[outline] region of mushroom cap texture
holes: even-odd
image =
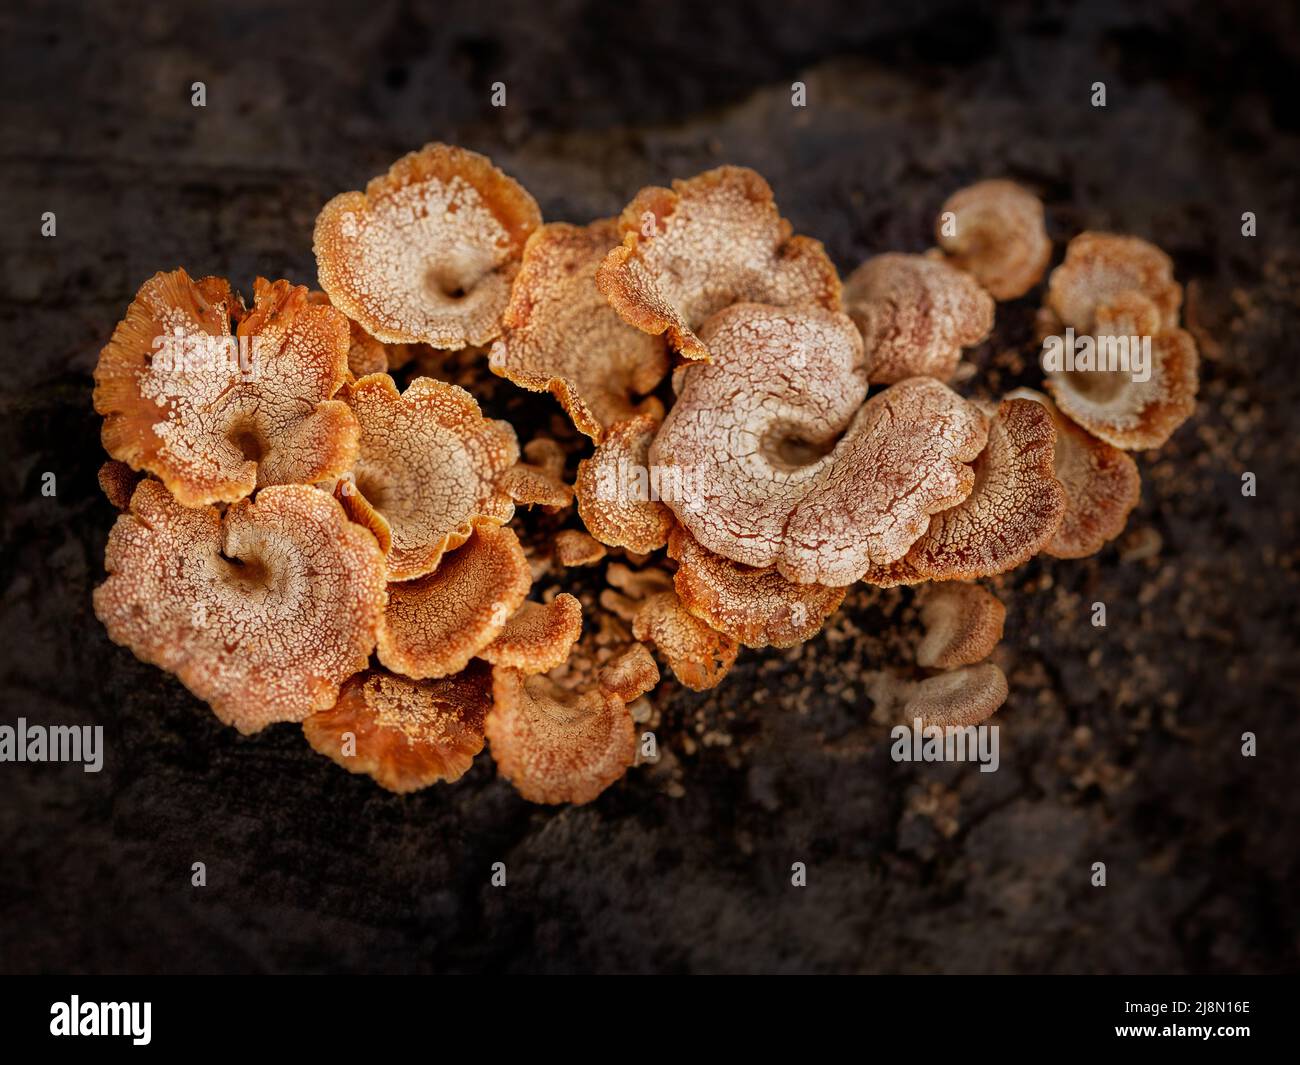
[[[701,330],[714,355],[711,364],[692,364],[679,370],[679,394],[649,450],[650,464],[690,488],[665,501],[680,523],[708,550],[754,568],[775,567],[789,581],[840,586],[855,582],[870,568],[899,559],[926,530],[931,514],[956,505],[970,493],[975,477],[969,465],[986,442],[986,421],[976,409],[934,378],[911,378],[891,386],[863,403],[867,388],[861,338],[847,316],[814,308],[792,310],[742,303],[716,314]]]
[[[919,717],[924,726],[962,726],[977,725],[991,717],[1004,703],[1008,694],[1007,680],[1001,669],[995,664],[987,662],[949,671],[927,678],[910,687],[902,715],[908,721]]]
[[[183,269],[157,274],[144,283],[100,356],[95,371],[94,409],[105,417],[101,438],[110,455],[160,478],[181,504],[194,507],[243,499],[260,486],[320,481],[344,473],[356,455],[358,427],[346,404],[332,398],[347,376],[348,320],[334,308],[310,303],[306,287],[256,279],[254,309],[247,312],[224,279],[209,277],[195,283]]]
[[[583,227],[558,222],[540,227],[528,240],[504,316],[505,335],[492,346],[489,365],[492,371],[527,389],[552,393],[581,432],[598,442],[613,423],[645,412],[662,418],[662,403],[652,396],[636,401],[654,390],[670,368],[665,340],[629,326],[620,318],[595,285],[596,270],[609,251],[620,243],[622,233],[617,219],[602,219]]]
[[[517,669],[527,674],[547,672],[566,661],[574,644],[580,638],[582,630],[582,612],[579,600],[567,593],[560,593],[548,603],[526,602],[511,617],[497,637],[480,652],[480,657],[496,665]]]
[[[554,557],[559,564],[566,567],[576,567],[593,565],[607,556],[606,546],[587,533],[576,529],[564,529],[556,533],[554,539]]]
[[[1002,603],[991,591],[977,584],[953,582],[926,586],[919,595],[924,634],[916,650],[916,663],[924,668],[950,669],[979,662],[988,657],[1002,638],[1006,611]]]
[[[460,671],[499,635],[512,615],[519,609],[531,587],[531,572],[519,540],[511,528],[481,524],[461,547],[446,555],[432,574],[410,581],[389,584],[388,603],[380,623],[377,651],[381,662],[389,669],[417,679],[443,677]]]
[[[1097,327],[1095,316],[1098,307],[1128,293],[1138,293],[1153,303],[1159,317],[1159,324],[1145,327],[1144,332],[1177,327],[1183,288],[1174,280],[1172,260],[1158,247],[1140,238],[1086,230],[1074,237],[1067,246],[1063,262],[1054,269],[1048,283],[1046,303],[1063,325],[1073,327],[1076,332],[1092,335]]]
[[[1054,470],[1066,493],[1066,510],[1056,532],[1043,550],[1047,554],[1062,558],[1082,558],[1094,554],[1123,531],[1129,516],[1140,500],[1141,480],[1137,464],[1128,454],[1097,438],[1063,415],[1048,397],[1028,389],[1018,389],[1007,397],[1032,399],[1042,404],[1052,415],[1056,432]]]
[[[664,546],[673,523],[672,513],[660,498],[665,489],[657,479],[652,483],[649,450],[660,423],[653,415],[645,414],[614,424],[589,458],[579,463],[575,487],[579,515],[590,533],[603,544],[626,548],[638,553],[648,553]]]
[[[633,623],[633,635],[637,640],[652,642],[667,661],[677,679],[688,688],[698,691],[714,688],[725,677],[734,663],[739,650],[739,641],[720,632],[689,612],[674,590],[648,595],[637,609]]]
[[[844,599],[847,588],[789,582],[774,569],[753,569],[707,551],[684,529],[675,526],[669,538],[668,555],[679,563],[674,576],[675,591],[686,608],[709,626],[751,648],[792,647],[813,637]]]
[[[888,253],[868,258],[846,279],[843,296],[846,310],[862,334],[871,383],[892,383],[914,376],[928,376],[948,381],[960,363],[962,349],[980,343],[992,329],[994,318],[994,299],[968,274],[939,260],[920,255]]]
[[[1055,431],[1051,416],[1043,406],[1025,398],[1004,400],[990,425],[987,445],[975,461],[975,484],[968,497],[954,507],[933,515],[929,527],[904,556],[890,565],[875,567],[864,577],[869,583],[885,586],[917,583],[929,580],[969,580],[998,574],[1023,564],[1046,545],[1059,525],[1066,508],[1066,492],[1054,474]]]
[[[743,167],[723,166],[686,180],[674,180],[672,188],[644,187],[621,214],[623,244],[611,250],[595,275],[600,290],[626,322],[652,335],[665,334],[673,348],[688,359],[708,358],[707,342],[695,333],[711,315],[737,302],[758,302],[785,307],[810,306],[840,310],[841,287],[838,274],[820,242],[793,234],[790,224],[779,215],[770,186],[758,173]]]
[[[936,227],[936,237],[952,265],[971,273],[996,300],[1004,301],[1021,297],[1041,280],[1051,256],[1051,242],[1046,232],[1043,203],[1035,195],[1016,183],[1002,178],[979,182],[957,191],[943,205]],[[943,215],[950,212],[956,216],[956,233],[949,235],[944,232]]]
[[[127,510],[136,487],[144,475],[138,471],[132,470],[128,464],[119,460],[111,459],[102,464],[97,475],[99,487],[112,506],[119,511]]]
[[[514,513],[514,503],[499,481],[519,455],[515,433],[507,423],[484,418],[474,397],[457,386],[426,377],[416,378],[401,394],[387,373],[365,376],[345,394],[360,426],[359,451],[351,479],[340,482],[336,494],[352,518],[372,529],[387,552],[389,580],[404,581],[426,575],[436,569],[443,554],[464,544],[477,524],[506,524]]]
[[[128,512],[119,517],[110,534],[104,562],[109,578],[94,591],[95,612],[114,641],[130,648],[139,658],[174,673],[191,692],[209,703],[220,720],[250,734],[276,721],[299,721],[334,704],[342,681],[368,665],[385,599],[383,556],[371,534],[351,522],[330,495],[309,486],[270,487],[220,513],[215,507],[183,508],[158,481],[146,480],[137,487]]]
[[[477,152],[435,142],[396,161],[387,173],[370,181],[365,192],[345,192],[328,201],[316,220],[314,246],[320,283],[332,302],[375,338],[386,343],[426,343],[445,350],[487,343],[500,334],[511,285],[526,240],[541,223],[539,207],[525,189]]]
[[[635,762],[637,734],[626,704],[658,683],[658,671],[646,649],[638,644],[603,668],[595,690],[573,694],[550,682],[546,675],[527,676],[517,670],[499,667],[493,669],[494,704],[486,719],[486,734],[499,772],[529,801],[546,804],[591,802]]]
[[[365,774],[390,791],[407,794],[441,781],[452,782],[462,777],[484,745],[484,719],[491,705],[491,677],[488,665],[476,662],[455,676],[435,680],[415,681],[381,670],[368,670],[345,681],[334,706],[304,719],[303,731],[311,747],[351,772]]]

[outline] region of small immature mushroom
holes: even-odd
[[[574,497],[573,488],[563,480],[566,458],[564,450],[554,439],[538,436],[525,445],[524,453],[528,461],[519,463],[504,472],[498,480],[498,486],[517,503],[529,506],[541,505],[554,510],[562,509],[572,504]]]
[[[330,495],[309,486],[269,487],[220,513],[216,507],[186,508],[176,501],[159,481],[144,480],[111,531],[105,557],[108,579],[94,591],[94,607],[112,640],[130,648],[139,658],[172,672],[224,722],[250,734],[276,721],[297,721],[335,704],[341,682],[368,665],[385,599],[383,557],[370,533],[351,522]]]
[[[776,647],[787,648],[804,642],[819,633],[826,618],[838,608],[848,590],[844,587],[828,587],[816,584],[795,584],[785,579],[774,569],[753,569],[706,551],[685,529],[674,527],[668,542],[668,555],[679,563],[674,576],[675,591],[689,612],[716,630],[750,648]]]
[[[1055,432],[1050,414],[1040,405],[1022,398],[1003,401],[990,425],[987,445],[974,461],[975,487],[964,501],[931,517],[929,527],[904,557],[889,565],[873,566],[863,579],[878,586],[919,583],[930,580],[970,580],[1002,573],[1023,564],[1050,541],[1066,509],[1066,492],[1054,474]]]
[[[920,609],[925,632],[916,650],[916,661],[921,667],[946,670],[979,662],[988,657],[1002,638],[1006,610],[1004,606],[992,592],[977,584],[952,582],[926,586],[921,592]]]
[[[695,333],[712,314],[739,302],[758,302],[781,307],[817,307],[833,311],[840,310],[841,281],[820,242],[792,234],[790,223],[781,218],[768,183],[753,170],[726,165],[686,180],[674,181],[672,189],[647,186],[621,213],[622,245],[611,250],[595,275],[598,287],[626,322],[651,335],[665,334],[673,348],[689,359],[708,358],[708,343]]]
[[[522,604],[531,586],[531,572],[517,537],[511,528],[479,525],[465,544],[443,558],[437,570],[425,577],[389,585],[389,595],[378,633],[378,656],[387,668],[416,679],[447,676],[458,672],[496,638]]]
[[[1001,178],[979,182],[955,192],[944,204],[936,224],[936,237],[950,264],[968,272],[999,302],[1021,297],[1042,279],[1051,256],[1051,242],[1046,232],[1043,204],[1037,197],[1016,183]],[[955,217],[955,233],[946,231],[945,218],[949,213]]]
[[[1091,324],[1099,347],[1117,337],[1131,347],[1149,339],[1150,355],[1147,380],[1135,380],[1135,373],[1121,370],[1063,370],[1047,374],[1046,387],[1063,413],[1095,436],[1117,448],[1132,450],[1161,447],[1194,412],[1199,381],[1199,356],[1191,334],[1174,326],[1157,331],[1160,321],[1159,305],[1143,294],[1131,291],[1117,294],[1091,308]]]
[[[574,529],[566,529],[556,533],[554,539],[554,557],[563,567],[576,567],[593,565],[603,559],[607,553],[606,547],[587,533]]]
[[[980,343],[993,328],[994,300],[970,275],[945,263],[918,255],[887,253],[866,260],[847,278],[844,290],[845,309],[862,334],[871,383],[893,383],[912,376],[930,376],[947,382],[957,370],[962,349]]]
[[[679,371],[679,396],[649,450],[650,466],[680,481],[685,489],[665,501],[680,522],[708,550],[754,568],[776,567],[788,581],[843,586],[858,580],[869,567],[899,559],[925,531],[932,513],[954,506],[970,493],[975,477],[969,465],[986,441],[985,419],[976,409],[934,378],[913,378],[897,383],[863,403],[867,388],[860,335],[846,316],[817,309],[787,310],[742,303],[715,315],[701,330],[714,355],[711,364],[692,364]]]
[[[678,493],[684,487],[676,482],[661,482],[658,471],[650,462],[649,451],[660,421],[652,415],[644,414],[612,426],[591,457],[579,463],[575,489],[579,514],[590,533],[599,541],[609,546],[623,547],[638,553],[648,553],[664,546],[673,523],[672,514],[662,500],[663,496]]]
[[[1158,315],[1158,325],[1144,324],[1141,332],[1150,333],[1177,328],[1183,288],[1174,280],[1172,260],[1156,246],[1140,238],[1086,230],[1072,239],[1067,246],[1064,261],[1053,271],[1048,284],[1046,305],[1063,327],[1070,326],[1079,334],[1093,335],[1101,331],[1095,317],[1098,307],[1128,293],[1137,293],[1152,302]]]
[[[1047,554],[1062,558],[1082,558],[1094,554],[1123,531],[1129,515],[1140,500],[1141,482],[1137,465],[1129,455],[1090,434],[1061,413],[1048,397],[1028,389],[1017,389],[1007,397],[1030,399],[1042,404],[1052,416],[1056,432],[1054,471],[1066,492],[1066,509],[1060,525],[1043,550]]]
[[[388,343],[426,343],[445,350],[487,343],[500,334],[502,315],[525,242],[542,220],[536,202],[525,190],[480,154],[435,142],[396,161],[386,175],[370,180],[365,192],[345,192],[327,203],[316,220],[314,246],[320,283],[334,304],[376,339]]]
[[[900,717],[907,723],[919,717],[923,726],[967,726],[978,725],[993,715],[1006,700],[1008,693],[1007,681],[1001,669],[993,663],[983,663],[941,673],[917,682],[910,686]]]
[[[127,510],[136,487],[144,475],[132,469],[127,463],[117,460],[107,460],[98,471],[98,483],[102,491],[112,506],[119,511]]]
[[[559,593],[550,603],[525,602],[508,621],[498,636],[479,653],[480,657],[495,665],[512,668],[529,675],[549,671],[567,660],[574,643],[580,638],[582,629],[582,614],[580,602],[568,593]]]
[[[369,775],[385,789],[401,794],[413,792],[441,781],[450,783],[462,777],[484,745],[484,721],[492,700],[491,671],[485,663],[473,663],[457,676],[417,682],[382,670],[368,670],[347,680],[334,706],[304,719],[302,728],[311,747],[351,772]]]
[[[214,277],[193,282],[183,269],[156,275],[145,282],[99,358],[95,371],[94,408],[105,417],[102,436],[108,454],[159,477],[183,506],[240,500],[259,486],[317,482],[343,474],[357,454],[357,423],[345,404],[332,398],[346,377],[348,342],[348,320],[335,309],[310,303],[306,287],[256,279],[254,309],[246,312],[225,281]]]
[[[351,477],[340,482],[335,492],[352,518],[372,530],[386,551],[390,581],[405,581],[428,574],[436,568],[444,553],[465,543],[476,525],[508,523],[515,507],[499,480],[519,456],[514,431],[507,423],[484,418],[474,398],[462,388],[426,377],[416,378],[401,394],[387,374],[373,374],[358,381],[345,395],[361,427],[359,452]]]
[[[527,801],[550,804],[590,802],[621,777],[636,759],[636,732],[627,704],[651,689],[660,679],[652,658],[643,646],[638,644],[602,669],[595,690],[575,694],[560,687],[543,675],[529,677],[514,669],[494,667],[494,705],[486,720],[486,734],[499,771]]]
[[[633,635],[637,640],[651,642],[655,645],[681,683],[692,690],[701,691],[715,687],[728,673],[738,654],[739,644],[737,640],[718,631],[690,613],[674,591],[651,594],[638,608],[633,623]]]
[[[608,252],[622,240],[617,219],[603,219],[584,227],[560,223],[544,225],[529,238],[504,316],[505,334],[492,348],[490,368],[525,389],[552,393],[582,433],[599,443],[609,425],[642,413],[662,418],[662,404],[653,396],[637,401],[655,389],[669,368],[666,342],[623,323],[595,285],[596,270]]]

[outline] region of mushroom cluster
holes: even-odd
[[[661,664],[688,689],[718,686],[744,649],[789,648],[815,637],[854,585],[916,585],[924,638],[872,694],[910,719],[972,725],[994,713],[1007,697],[1007,679],[989,657],[1002,636],[1005,608],[980,582],[1044,554],[1075,559],[1095,553],[1121,532],[1141,490],[1132,450],[1160,446],[1195,407],[1197,348],[1177,321],[1182,292],[1162,251],[1134,237],[1080,233],[1047,283],[1041,337],[1148,340],[1151,371],[1141,380],[1071,366],[1047,371],[1045,389],[972,400],[954,389],[964,353],[991,334],[997,302],[1023,297],[1042,281],[1052,254],[1042,202],[1009,180],[986,181],[958,191],[938,212],[935,248],[924,254],[880,253],[843,282],[819,241],[792,233],[759,174],[731,165],[639,193],[617,219],[545,224],[530,193],[480,154],[433,143],[319,212],[314,244],[321,290],[257,278],[250,307],[224,279],[163,271],[145,282],[98,359],[94,397],[108,455],[99,483],[118,511],[93,606],[112,639],[176,676],[224,722],[248,734],[275,722],[298,722],[314,750],[398,793],[460,778],[486,744],[501,774],[531,802],[588,803],[638,762]],[[515,428],[481,408],[497,379],[554,396],[565,414],[521,447]],[[603,563],[605,589],[584,599],[536,580]]]

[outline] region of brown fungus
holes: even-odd
[[[923,726],[951,726],[960,727],[977,725],[987,720],[1003,705],[1008,695],[1006,676],[996,664],[986,662],[941,673],[919,681],[899,683],[899,695],[904,702],[898,716],[907,723],[919,718]]]
[[[1021,565],[1049,543],[1066,509],[1066,492],[1054,474],[1055,432],[1050,414],[1040,405],[1024,398],[1004,400],[990,425],[987,445],[974,461],[975,484],[968,497],[954,507],[932,515],[928,528],[903,557],[891,564],[873,567],[863,578],[874,585],[889,586],[935,580],[969,580],[997,574]]]
[[[311,747],[351,772],[369,775],[381,786],[396,793],[409,793],[439,782],[452,782],[462,777],[484,745],[484,720],[491,705],[492,692],[490,668],[485,663],[474,663],[455,676],[435,680],[415,681],[380,670],[369,670],[345,681],[335,706],[307,717],[301,726]]]
[[[350,522],[330,495],[308,486],[270,487],[220,513],[215,507],[183,508],[158,481],[146,480],[137,487],[128,512],[119,517],[110,534],[104,563],[109,577],[94,593],[95,612],[114,641],[130,648],[139,658],[174,673],[191,692],[209,703],[220,720],[250,734],[276,721],[298,721],[335,703],[341,682],[367,665],[385,601],[383,557],[370,533]]]
[[[674,576],[675,591],[687,609],[712,628],[750,648],[792,647],[813,637],[820,631],[824,622],[842,603],[847,589],[813,584],[794,584],[783,577],[774,569],[755,569],[731,561],[706,550],[685,529],[675,527],[668,541],[668,555],[679,563]]]
[[[547,672],[566,661],[575,642],[580,638],[582,630],[582,612],[580,602],[571,594],[561,593],[548,603],[525,602],[508,621],[496,638],[479,653],[480,657],[496,665],[516,669],[527,674]]]
[[[692,690],[700,691],[713,688],[725,677],[734,663],[739,650],[739,642],[734,638],[719,632],[689,612],[675,591],[665,591],[652,594],[639,604],[633,620],[633,635],[638,640],[653,643],[681,683]]]
[[[650,335],[666,334],[670,345],[688,359],[703,359],[709,356],[708,342],[695,333],[712,314],[739,302],[759,302],[776,306],[840,309],[841,281],[820,242],[792,234],[791,225],[780,216],[767,181],[750,169],[726,165],[686,180],[674,181],[672,189],[651,186],[641,190],[620,216],[623,244],[613,249],[596,273],[598,287],[625,321]]]
[[[977,410],[937,380],[916,377],[895,384],[863,403],[867,388],[860,335],[846,316],[817,309],[787,310],[743,303],[715,315],[701,330],[713,353],[713,363],[690,365],[679,371],[679,396],[648,451],[651,467],[684,485],[666,501],[679,521],[708,551],[755,568],[775,567],[789,581],[840,586],[857,581],[869,567],[899,559],[927,529],[931,514],[959,504],[970,493],[975,477],[969,465],[986,442],[985,420]]]
[[[1062,558],[1082,558],[1094,554],[1123,531],[1129,516],[1140,500],[1141,480],[1137,465],[1128,454],[1095,437],[1063,415],[1046,396],[1028,389],[1018,389],[1007,398],[1024,398],[1039,402],[1051,413],[1056,431],[1054,470],[1066,493],[1066,509],[1060,524],[1052,538],[1043,549],[1045,553]]]
[[[996,179],[979,182],[955,192],[944,204],[936,224],[936,237],[951,264],[970,273],[998,302],[1014,299],[1025,294],[1041,280],[1051,257],[1051,243],[1046,232],[1042,202],[1026,189],[1008,180]]]
[[[240,500],[259,486],[322,481],[345,472],[356,455],[358,427],[346,404],[332,398],[346,377],[348,342],[348,320],[335,309],[310,303],[306,287],[256,279],[254,308],[247,312],[222,278],[191,279],[183,269],[157,274],[145,282],[99,358],[95,371],[94,409],[105,417],[101,438],[110,455],[160,478],[180,503],[189,507]]]
[[[478,526],[465,544],[443,558],[436,572],[414,580],[390,584],[388,602],[382,618],[378,638],[378,654],[381,662],[390,669],[416,679],[440,677],[459,672],[500,634],[513,614],[519,609],[531,587],[531,573],[518,538],[509,527]]]
[[[564,450],[559,443],[549,437],[536,437],[524,446],[524,455],[528,461],[519,463],[504,472],[498,480],[498,486],[516,502],[527,506],[541,505],[553,511],[569,507],[574,501],[573,487],[563,480],[566,457]]]
[[[640,553],[648,553],[664,546],[673,523],[672,514],[662,500],[663,495],[683,491],[681,484],[660,484],[659,471],[650,465],[649,450],[659,425],[658,419],[650,415],[642,415],[614,424],[590,458],[580,462],[575,486],[579,514],[590,533],[603,544],[625,548]]]
[[[484,418],[473,396],[458,387],[426,377],[417,378],[400,395],[390,376],[377,373],[361,379],[345,395],[361,427],[358,457],[349,477],[339,482],[335,493],[354,520],[372,529],[386,550],[390,581],[407,581],[433,572],[445,552],[463,544],[478,524],[505,524],[513,516],[514,504],[498,482],[519,456],[513,429],[507,423]]]
[[[119,511],[127,510],[136,487],[144,475],[132,469],[127,463],[117,460],[107,460],[99,469],[97,478],[100,489],[113,507]]]
[[[1141,325],[1144,333],[1176,328],[1182,299],[1182,287],[1174,280],[1172,260],[1156,246],[1140,238],[1086,230],[1072,239],[1067,246],[1063,262],[1052,271],[1045,302],[1062,326],[1072,327],[1077,333],[1091,335],[1099,331],[1095,313],[1099,307],[1129,293],[1141,295],[1152,303],[1158,316],[1158,323]]]
[[[980,662],[989,656],[1002,638],[1006,611],[1002,603],[992,592],[977,584],[952,582],[926,586],[920,592],[920,610],[925,632],[916,650],[916,663],[923,668],[946,670]]]
[[[845,282],[844,307],[862,334],[871,383],[893,383],[912,376],[929,376],[945,381],[951,379],[960,363],[962,349],[979,343],[991,332],[994,316],[994,299],[969,275],[945,263],[917,255],[890,253],[872,257],[858,267]]]
[[[624,774],[636,759],[636,732],[627,704],[654,687],[659,678],[653,659],[642,645],[637,644],[601,669],[595,690],[576,693],[554,684],[546,675],[528,676],[515,669],[494,667],[494,705],[486,720],[486,733],[498,770],[528,801],[547,804],[591,802]]]
[[[594,565],[606,557],[607,551],[606,546],[588,534],[578,529],[564,529],[554,535],[554,558],[563,567],[578,567]]]
[[[499,335],[512,281],[526,240],[541,222],[539,208],[529,193],[479,153],[435,142],[396,161],[386,175],[370,180],[365,192],[345,192],[327,203],[316,220],[314,246],[320,283],[332,302],[373,337],[386,343],[425,343],[444,350],[487,343]]]
[[[650,394],[668,371],[668,356],[664,339],[636,330],[621,320],[595,285],[596,269],[622,236],[616,219],[604,219],[584,227],[558,223],[543,226],[529,238],[504,318],[505,335],[492,346],[490,368],[523,388],[554,394],[579,430],[598,443],[611,424],[643,413],[662,417],[662,404]]]

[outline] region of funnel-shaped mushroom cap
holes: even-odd
[[[221,720],[248,734],[276,721],[297,721],[334,704],[341,682],[368,664],[385,598],[383,557],[370,533],[351,523],[331,496],[308,486],[271,487],[221,513],[215,507],[185,508],[175,501],[158,481],[146,480],[137,487],[129,512],[120,516],[110,535],[105,560],[108,578],[94,593],[95,611],[114,641],[130,648],[138,657],[175,674],[198,697],[208,702]]]
[[[1056,431],[1054,458],[1055,475],[1066,491],[1066,509],[1060,525],[1044,549],[1045,553],[1062,558],[1080,558],[1094,554],[1123,531],[1129,515],[1140,500],[1140,476],[1136,463],[1129,455],[1092,435],[1064,416],[1046,396],[1028,389],[1018,389],[1007,397],[1030,399],[1041,403],[1051,413]]]
[[[1078,333],[1091,335],[1101,330],[1095,316],[1098,308],[1130,293],[1143,296],[1153,304],[1158,316],[1158,324],[1142,324],[1139,332],[1150,333],[1177,327],[1183,289],[1173,278],[1173,264],[1169,257],[1155,245],[1136,237],[1089,231],[1079,234],[1069,242],[1063,263],[1053,270],[1048,286],[1046,304],[1064,326],[1070,326]]]
[[[691,489],[666,502],[682,525],[708,550],[754,568],[776,567],[789,581],[840,586],[854,582],[873,564],[899,559],[925,530],[931,514],[962,501],[975,481],[969,465],[985,442],[984,417],[942,383],[925,377],[899,382],[863,403],[867,388],[860,337],[847,316],[815,309],[787,310],[744,303],[717,314],[701,331],[714,355],[712,364],[693,364],[680,371],[679,396],[648,452],[652,467],[671,475]]]
[[[712,314],[739,302],[758,302],[781,307],[816,307],[839,311],[841,290],[838,274],[819,241],[791,234],[791,225],[779,215],[769,184],[753,170],[727,165],[672,184],[674,188],[646,187],[622,213],[623,245],[611,251],[597,273],[597,284],[624,321],[652,335],[666,334],[670,344],[686,358],[707,358],[709,345],[695,333]]]
[[[1004,400],[989,428],[987,445],[975,461],[975,485],[967,498],[957,505],[934,515],[925,533],[902,558],[892,564],[873,568],[864,577],[869,583],[885,586],[935,580],[969,580],[994,575],[1021,565],[1047,545],[1059,525],[1066,508],[1065,490],[1053,474],[1055,433],[1050,414],[1040,405],[1025,399]]]
[[[582,629],[582,614],[580,602],[571,594],[559,593],[550,603],[525,602],[508,621],[498,636],[480,652],[480,656],[495,665],[512,668],[529,675],[549,671],[567,660],[574,643],[580,638]]]
[[[386,175],[371,180],[365,192],[346,192],[327,203],[316,220],[314,246],[320,283],[332,302],[374,337],[386,343],[426,343],[443,350],[487,343],[500,334],[510,288],[526,240],[542,221],[536,202],[520,185],[496,168],[485,156],[457,147],[434,143],[395,162]]]
[[[936,225],[936,237],[951,264],[972,274],[993,297],[1000,301],[1014,299],[1024,294],[1041,280],[1051,256],[1051,243],[1046,232],[1043,206],[1038,197],[1008,179],[984,180],[958,191],[945,202]],[[955,233],[946,226],[945,218],[951,213]]]
[[[514,669],[494,667],[494,705],[485,724],[492,755],[500,772],[529,801],[549,804],[590,802],[625,773],[635,760],[637,734],[626,704],[658,683],[658,671],[645,648],[638,644],[603,669],[596,690],[579,694],[564,690],[543,675],[529,677]]]
[[[618,316],[595,285],[596,269],[622,238],[617,219],[604,219],[583,227],[559,223],[544,226],[530,236],[505,315],[506,335],[492,347],[490,369],[524,388],[554,394],[580,431],[599,443],[610,424],[645,412],[661,418],[662,406],[656,398],[637,399],[653,391],[669,369],[665,341],[631,327]]]
[[[518,457],[518,444],[509,424],[484,418],[473,396],[459,387],[425,377],[417,378],[400,395],[392,379],[384,373],[361,378],[346,395],[361,428],[359,453],[351,478],[341,482],[335,493],[354,520],[372,529],[386,550],[390,581],[406,581],[434,571],[445,552],[464,544],[477,524],[503,524],[511,519],[515,506],[498,482]]]
[[[484,745],[483,721],[491,705],[491,671],[484,663],[472,663],[462,674],[437,680],[415,681],[380,670],[370,670],[350,678],[343,686],[333,708],[313,714],[302,723],[309,745],[350,772],[367,774],[386,789],[399,793],[410,793],[441,781],[452,782],[462,777]]]
[[[847,588],[792,583],[773,569],[752,569],[707,551],[684,530],[677,526],[669,537],[668,554],[679,563],[674,578],[676,592],[689,612],[714,629],[750,648],[792,647],[817,635],[826,619],[843,601]]]
[[[957,371],[962,349],[980,343],[992,329],[995,301],[969,274],[926,256],[889,253],[869,258],[850,275],[844,286],[844,307],[862,334],[871,383],[892,383],[914,376],[928,376],[947,381]]]
[[[306,287],[256,279],[254,311],[246,312],[222,278],[192,281],[183,269],[157,275],[145,282],[99,358],[95,373],[94,408],[105,417],[102,442],[111,455],[160,478],[179,502],[188,507],[239,500],[264,485],[317,482],[344,473],[356,455],[358,429],[350,410],[332,397],[346,378],[349,341],[347,318],[331,307],[310,304]]]
[[[917,664],[925,668],[950,669],[979,662],[988,657],[1002,638],[1006,610],[1004,606],[993,593],[977,584],[952,582],[926,586],[920,593],[921,615],[925,631],[916,653]]]
[[[666,591],[650,595],[638,606],[633,623],[633,634],[636,639],[653,643],[681,683],[692,690],[701,691],[715,687],[728,673],[738,654],[739,644],[737,640],[713,629],[706,623],[690,613],[674,591]]]
[[[649,460],[650,445],[660,424],[652,415],[641,415],[613,425],[590,458],[580,462],[575,487],[579,515],[592,535],[606,545],[623,547],[638,553],[648,553],[665,545],[672,522],[672,513],[662,500],[668,495],[680,494],[690,488],[675,480],[662,482]]]
[[[509,527],[478,526],[463,546],[445,556],[436,571],[422,578],[390,584],[388,601],[379,630],[378,651],[380,661],[390,669],[416,679],[441,677],[456,673],[495,639],[524,600],[531,586],[531,572],[516,534]]]

